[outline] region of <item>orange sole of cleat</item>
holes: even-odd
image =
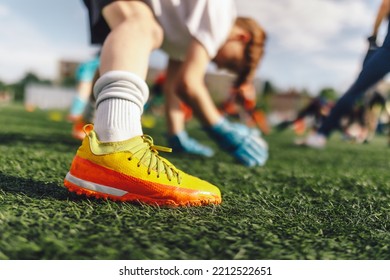
[[[144,203],[155,205],[181,206],[192,205],[190,206],[213,204],[221,204],[221,196],[209,192],[203,193],[195,190],[153,183],[151,184],[147,181],[122,174],[110,169],[97,165],[85,159],[76,156],[72,164],[71,170],[66,176],[64,182],[65,186],[71,191],[76,192],[81,192],[81,194],[89,194],[97,198],[102,198],[103,195],[112,200],[123,201],[140,201]],[[95,182],[96,174],[100,174],[99,179],[99,183]]]
[[[221,203],[221,197],[212,197],[208,196],[203,199],[194,200],[183,202],[176,202],[172,200],[166,199],[158,199],[146,197],[139,195],[135,194],[127,193],[122,196],[117,196],[83,188],[72,183],[65,179],[64,182],[65,187],[71,192],[75,193],[78,195],[84,195],[88,197],[93,197],[97,199],[101,199],[124,202],[132,202],[141,204],[143,203],[154,206],[176,207],[195,206],[204,206],[213,204],[216,205]]]

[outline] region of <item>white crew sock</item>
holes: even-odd
[[[111,98],[105,100],[100,103],[96,111],[96,119],[94,128],[98,136],[98,139],[102,142],[113,142],[127,140],[136,136],[139,136],[143,134],[141,123],[141,113],[139,107],[134,103],[130,101],[122,99]]]
[[[145,81],[130,72],[120,71],[110,71],[101,76],[95,85],[94,92],[96,99],[96,112],[94,128],[97,134],[98,138],[101,142],[114,142],[126,140],[143,134],[141,122],[141,116],[143,111],[143,107],[148,98],[149,91]]]

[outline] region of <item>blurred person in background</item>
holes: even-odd
[[[239,84],[251,83],[257,66],[263,54],[265,34],[263,30],[254,20],[238,18],[234,1],[218,0],[168,1],[126,1],[84,0],[89,11],[92,43],[104,43],[101,51],[100,77],[94,85],[94,94],[96,98],[95,124],[84,127],[87,135],[73,160],[70,170],[65,177],[64,184],[71,191],[96,197],[124,201],[134,201],[151,204],[175,206],[195,206],[221,203],[221,194],[218,187],[181,171],[160,155],[158,151],[169,151],[169,149],[154,144],[151,137],[143,134],[141,120],[143,108],[148,99],[149,93],[145,80],[150,55],[153,50],[161,47],[170,57],[167,73],[167,87],[189,105],[204,127],[208,134],[220,147],[228,152],[246,166],[263,166],[268,158],[268,146],[262,138],[243,125],[232,123],[222,117],[212,100],[205,84],[204,78],[208,64],[212,61],[220,68],[227,69],[237,74]]]
[[[164,87],[164,91],[168,100],[166,103],[166,113],[168,124],[168,144],[176,151],[183,152],[210,157],[214,156],[214,151],[209,147],[189,136],[185,128],[186,122],[188,120],[192,117],[193,113],[191,108],[185,102],[181,101],[171,84],[167,83]],[[229,99],[224,102],[221,109],[219,109],[220,114],[227,117],[231,116],[227,110],[224,110],[228,102],[229,105],[242,106],[246,114],[245,117],[250,119],[251,123],[246,119],[240,117],[240,120],[248,126],[246,126],[235,125],[237,130],[244,129],[243,133],[251,133],[260,136],[261,132],[268,133],[268,129],[267,125],[259,111],[255,108],[256,104],[256,92],[253,83],[243,82],[242,77],[238,76],[231,86],[231,93]],[[175,72],[172,70],[170,83],[174,82],[175,76]],[[255,120],[259,130],[251,125]],[[170,59],[168,65],[171,65],[175,63],[172,59]],[[239,18],[237,22],[245,21],[247,19]],[[251,127],[248,132],[248,127]]]
[[[319,129],[315,132],[309,135],[304,141],[304,145],[314,148],[324,148],[329,137],[334,130],[340,127],[340,121],[344,115],[348,115],[351,111],[356,101],[360,99],[365,93],[369,89],[381,80],[390,70],[390,23],[389,19],[390,15],[390,0],[382,0],[374,24],[372,35],[368,38],[370,45],[376,45],[378,30],[384,20],[388,20],[388,25],[387,34],[381,47],[378,48],[368,55],[364,63],[361,71],[357,79],[349,89],[337,102],[331,111],[330,115],[326,119]]]
[[[76,70],[76,80],[77,84],[76,88],[77,94],[74,98],[71,105],[70,111],[68,115],[68,120],[73,122],[77,121],[81,118],[89,100],[91,93],[92,95],[93,80],[95,73],[99,67],[100,61],[99,56],[99,52],[96,56],[91,59],[84,62],[80,63]]]
[[[258,108],[257,107],[257,94],[255,86],[252,84],[237,85],[234,82],[228,97],[220,106],[220,112],[224,115],[228,117],[238,118],[241,121],[251,127],[256,127],[264,134],[270,134],[270,129],[265,112]]]
[[[388,115],[386,108],[386,100],[383,95],[374,89],[372,89],[365,94],[363,100],[355,105],[351,111],[349,115],[342,117],[341,122],[341,129],[344,133],[343,136],[344,140],[346,140],[357,143],[369,143],[374,137],[377,131],[379,123],[379,120],[382,114]]]
[[[72,134],[73,138],[81,140],[84,139],[85,134],[83,128],[86,123],[92,123],[93,121],[95,108],[94,107],[95,101],[93,95],[93,85],[97,78],[98,74],[98,70],[100,63],[100,50],[93,58],[80,63],[76,70],[76,79],[77,83],[76,88],[77,94],[73,99],[67,119],[72,122],[73,122],[71,135]]]
[[[319,95],[311,100],[309,104],[299,111],[294,119],[284,121],[280,123],[276,126],[276,130],[280,132],[290,127],[290,126],[294,126],[294,131],[295,129],[296,134],[301,134],[305,133],[307,128],[305,122],[305,118],[312,118],[313,121],[311,126],[308,128],[310,131],[318,129],[324,121],[329,114],[331,109],[334,104],[334,101],[329,99],[324,96]]]

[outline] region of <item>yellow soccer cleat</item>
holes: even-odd
[[[108,143],[100,143],[91,125],[87,125],[84,129],[87,135],[84,139],[73,160],[70,170],[65,177],[64,184],[69,190],[78,194],[114,200],[138,202],[162,206],[197,206],[221,203],[221,194],[217,187],[196,177],[189,175],[178,169],[167,160],[159,155],[157,151],[170,151],[170,149],[154,145],[151,137],[146,135],[135,137],[125,141]]]

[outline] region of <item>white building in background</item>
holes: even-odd
[[[36,109],[48,110],[55,109],[66,109],[70,108],[72,102],[77,93],[75,89],[59,87],[59,86],[48,85],[36,84],[28,84],[25,89],[24,103],[25,107],[31,110]]]

